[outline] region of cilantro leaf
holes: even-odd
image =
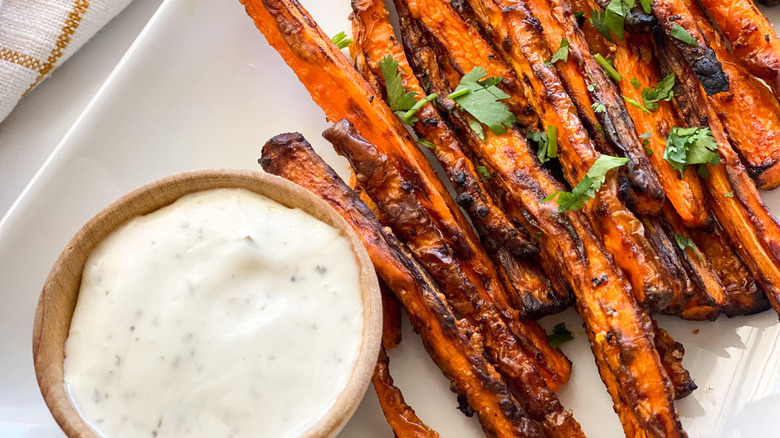
[[[553,158],[557,158],[557,127],[549,125],[546,132],[538,132],[532,131],[527,134],[526,138],[537,144],[537,154],[541,163],[545,163],[549,161]]]
[[[648,157],[652,156],[654,152],[653,150],[649,148],[646,144],[644,144],[645,141],[643,141],[643,145],[642,145],[645,152]]]
[[[662,79],[655,88],[646,87],[641,92],[644,105],[649,110],[654,111],[658,109],[657,101],[670,101],[674,96],[673,88],[675,84],[675,74],[671,73]]]
[[[687,128],[677,127],[673,127],[668,138],[665,152],[663,157],[674,169],[679,171],[682,179],[683,172],[691,165],[708,163],[713,166],[718,164],[720,160],[720,156],[717,150],[717,145],[710,129],[706,128],[693,127]]]
[[[332,42],[336,45],[337,48],[341,50],[348,47],[354,41],[348,37],[344,31],[342,31],[331,38]]]
[[[585,12],[581,11],[574,11],[573,13],[574,17],[578,19],[584,16],[585,14]]]
[[[562,38],[559,49],[555,52],[547,64],[552,65],[559,61],[564,61],[564,62],[568,61],[569,51],[569,43],[566,38]]]
[[[605,11],[605,17],[604,21],[606,26],[621,40],[623,39],[625,19],[631,8],[635,6],[635,0],[611,0]]]
[[[484,129],[483,128],[481,123],[477,120],[472,119],[468,121],[470,127],[483,142],[485,141]]]
[[[646,14],[650,14],[652,11],[653,0],[638,0],[643,10]]]
[[[477,66],[463,76],[460,83],[448,97],[453,100],[464,110],[470,114],[480,122],[488,126],[494,134],[501,134],[506,132],[506,127],[511,127],[516,120],[515,116],[501,100],[511,97],[496,86],[503,78],[489,78],[482,80],[487,74],[484,68]],[[476,131],[474,125],[470,123],[471,127]]]
[[[479,165],[481,166],[476,166],[476,169],[482,179],[488,179],[492,176],[490,172],[488,171],[486,167]]]
[[[405,93],[402,83],[401,76],[398,70],[398,61],[394,59],[391,55],[388,55],[379,62],[379,64],[385,84],[388,105],[393,112],[402,111],[408,111],[418,103],[415,99],[416,93],[412,92]]]
[[[629,159],[618,157],[614,157],[606,155],[601,155],[591,167],[583,178],[574,188],[571,192],[557,191],[548,197],[543,199],[542,202],[546,202],[556,200],[559,212],[578,210],[582,208],[589,200],[593,198],[604,182],[606,178],[606,174],[612,169],[625,165]]]
[[[678,24],[676,22],[672,27],[670,31],[670,35],[675,38],[679,40],[692,46],[696,46],[698,45],[695,39],[691,35],[688,31]]]
[[[732,191],[724,195],[725,197],[732,198],[734,197],[734,192],[732,189]]]
[[[641,83],[635,77],[631,79],[630,82],[635,89],[639,89],[641,87]]]
[[[435,150],[436,148],[435,144],[431,143],[431,142],[421,138],[417,138],[417,143],[421,145],[426,147],[431,150]]]
[[[599,102],[595,102],[591,107],[593,111],[597,114],[606,112],[606,108],[605,105]]]
[[[691,248],[700,260],[701,262],[701,257],[697,248],[695,244],[692,239],[684,235],[679,234],[675,233],[674,238],[677,245],[683,252],[687,252],[685,248]]]
[[[614,67],[611,63],[600,54],[595,54],[594,58],[605,71],[610,78],[617,82],[622,81],[622,76]]]
[[[651,114],[650,110],[634,99],[628,97],[624,95],[625,96],[623,96],[626,101],[627,102],[633,106],[643,111],[648,114]]]
[[[593,10],[589,19],[590,23],[603,35],[608,41],[613,43],[615,42],[612,37],[610,29],[605,22],[606,20],[606,11],[597,10]]]
[[[564,323],[560,323],[554,326],[551,334],[547,334],[547,338],[549,345],[553,348],[558,348],[563,344],[568,342],[574,339],[573,335],[566,327]]]
[[[596,88],[595,84],[588,84],[587,86],[587,90],[590,92],[594,92]]]
[[[399,116],[404,123],[405,124],[410,125],[418,120],[414,116],[424,105],[432,101],[438,97],[437,93],[433,93],[418,101],[407,111],[401,115],[400,113]]]

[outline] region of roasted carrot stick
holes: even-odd
[[[675,392],[675,399],[681,399],[691,394],[697,387],[690,374],[682,365],[682,361],[685,351],[683,345],[673,339],[664,329],[660,328],[655,320],[653,320],[653,325],[655,336],[655,343],[664,364],[665,369],[672,380]]]
[[[248,12],[270,43],[293,69],[330,120],[349,119],[379,151],[388,156],[393,164],[414,187],[417,200],[431,215],[436,225],[455,252],[454,256],[459,260],[480,293],[491,298],[497,305],[503,319],[511,324],[513,331],[521,332],[527,327],[519,323],[518,313],[511,305],[497,273],[465,216],[446,190],[423,154],[416,146],[399,119],[381,99],[375,95],[367,83],[297,2],[286,0],[247,0],[245,4]],[[523,336],[534,341],[545,358],[538,361],[538,368],[554,387],[568,381],[571,363],[558,351],[550,348],[545,339],[535,338],[532,332]]]
[[[382,410],[388,423],[397,437],[421,438],[438,438],[441,436],[421,421],[415,412],[405,401],[401,392],[395,385],[389,370],[389,360],[384,347],[380,349],[379,358],[372,378],[372,382]]]
[[[672,102],[662,101],[657,102],[658,108],[650,114],[643,110],[632,105],[625,106],[639,134],[643,137],[643,144],[649,151],[648,158],[655,171],[667,197],[687,227],[703,227],[707,218],[704,192],[694,168],[687,170],[681,180],[678,172],[663,158],[667,138],[672,127],[682,125]],[[583,31],[592,50],[596,50],[607,58],[612,58],[622,77],[618,84],[621,94],[642,104],[642,89],[656,87],[663,79],[656,61],[652,55],[653,39],[649,36],[634,36],[626,35],[625,39],[614,39],[614,43],[606,40],[593,26],[590,22],[585,21]],[[580,0],[572,2],[574,7],[583,10],[590,10],[598,5],[592,0]]]
[[[468,213],[485,247],[498,265],[505,263],[509,265],[501,268],[505,277],[504,283],[511,299],[522,319],[552,314],[568,306],[571,302],[571,295],[568,291],[557,288],[546,279],[537,266],[517,258],[538,252],[538,248],[529,242],[526,231],[515,227],[492,198],[471,160],[464,154],[456,139],[432,105],[425,105],[416,115],[418,121],[413,125],[418,136],[425,139],[433,145],[433,153],[444,169],[457,194],[456,200]],[[389,55],[398,62],[398,69],[405,92],[414,92],[420,99],[426,94],[409,67],[403,49],[393,36],[393,29],[383,2],[376,0],[354,0],[352,4],[353,37],[355,41],[352,48],[356,66],[378,94],[383,94],[385,86],[380,61]],[[553,277],[555,273],[549,272],[548,276]]]
[[[729,90],[729,78],[724,72],[721,64],[696,21],[684,3],[674,0],[654,0],[652,10],[668,39],[668,43],[675,46],[692,71],[698,78],[707,95],[714,95]],[[693,43],[684,41],[685,33],[691,38]]]
[[[560,436],[583,436],[578,423],[573,418],[562,406],[540,375],[531,358],[534,353],[528,354],[523,350],[535,349],[532,341],[520,335],[514,334],[499,316],[493,302],[479,295],[476,288],[463,273],[464,269],[452,255],[452,251],[426,211],[417,202],[412,195],[413,187],[389,164],[389,160],[363,139],[345,119],[324,132],[325,138],[332,143],[337,151],[349,160],[359,183],[375,202],[390,226],[409,247],[414,256],[430,273],[457,314],[463,317],[461,321],[469,332],[479,336],[491,361],[507,382],[530,415],[542,424],[548,432]]]
[[[685,4],[691,12],[722,64],[724,70],[729,77],[730,85],[729,91],[709,98],[710,103],[718,115],[733,147],[739,154],[750,175],[761,189],[771,189],[780,185],[780,105],[768,88],[739,65],[737,59],[729,50],[722,36],[713,26],[697,2],[689,0],[685,0]]]
[[[368,209],[324,161],[316,155],[306,140],[299,134],[283,134],[270,139],[264,147],[259,161],[265,171],[292,181],[319,196],[333,206],[353,228],[365,246],[378,273],[403,304],[411,323],[421,335],[427,350],[441,370],[452,381],[455,392],[466,397],[468,403],[477,413],[485,434],[492,437],[507,437],[544,436],[541,427],[527,415],[512,396],[496,371],[471,344],[459,327],[456,319],[451,310],[442,299],[438,288],[427,273],[392,234],[388,234]]]
[[[627,202],[630,208],[641,214],[657,214],[663,205],[663,192],[659,182],[647,159],[630,117],[628,117],[623,100],[601,67],[592,55],[571,11],[569,5],[558,0],[525,0],[526,12],[522,12],[517,2],[505,0],[469,0],[476,11],[489,8],[488,1],[493,4],[492,22],[506,21],[502,27],[510,26],[507,33],[515,33],[512,37],[518,44],[522,44],[529,61],[533,61],[528,52],[532,41],[545,42],[550,53],[556,51],[565,38],[568,44],[569,61],[556,63],[556,68],[583,121],[588,125],[596,141],[601,137],[595,133],[605,132],[610,145],[600,145],[602,152],[629,158],[627,178],[633,191]],[[596,114],[592,106],[596,101],[604,105],[604,111]],[[497,47],[503,48],[493,34],[494,42]],[[515,8],[511,12],[500,14],[508,8]],[[520,37],[519,31],[524,31],[524,37]],[[543,63],[550,58],[542,58]],[[493,25],[494,30],[499,26]]]
[[[770,308],[767,298],[762,289],[754,279],[744,262],[724,233],[719,224],[715,223],[712,231],[700,230],[690,230],[691,236],[700,252],[704,254],[711,262],[718,275],[727,295],[728,301],[722,312],[729,317],[744,315],[749,315],[761,312]]]
[[[577,297],[577,308],[585,324],[597,364],[608,387],[614,403],[622,403],[621,398],[629,401],[625,404],[647,435],[662,437],[684,436],[674,405],[671,383],[661,363],[653,341],[652,324],[647,314],[638,307],[626,280],[598,241],[588,221],[581,212],[560,213],[554,203],[539,201],[562,187],[540,164],[523,137],[513,130],[497,136],[487,129],[484,142],[469,127],[467,116],[454,107],[450,116],[452,125],[472,152],[487,164],[496,176],[489,179],[501,187],[507,212],[531,230],[540,232],[540,256],[558,265]],[[433,43],[401,2],[397,3],[404,43],[408,53],[416,54]],[[437,73],[438,65],[429,65],[436,60],[416,55],[409,58],[418,74],[425,74],[430,81],[432,91],[444,96],[451,91],[451,86]],[[443,52],[443,56],[451,57],[453,53]]]
[[[383,323],[382,340],[383,348],[387,350],[395,348],[402,341],[401,322],[401,305],[392,293],[388,286],[384,282],[380,280],[380,285],[383,313]]]
[[[776,96],[780,99],[780,40],[769,21],[756,7],[751,0],[702,0],[702,3],[730,43],[733,49],[733,54],[750,73],[766,81],[772,88]]]
[[[558,157],[563,168],[563,173],[572,188],[582,179],[600,155],[577,117],[577,112],[552,68],[547,63],[546,53],[537,47],[540,41],[527,37],[527,32],[512,41],[511,47],[528,49],[529,57],[517,51],[508,54],[516,71],[525,77],[525,90],[528,100],[545,124],[558,129]],[[617,178],[611,175],[596,198],[585,207],[591,220],[602,236],[607,247],[631,281],[641,303],[652,310],[663,308],[677,286],[643,234],[642,223],[619,201]],[[492,60],[485,68],[489,76],[502,76],[506,79],[516,77],[484,41],[480,40],[476,30],[467,25],[444,0],[404,0],[413,16],[418,17],[421,25],[426,27],[447,54],[449,63],[458,65],[466,71],[481,65],[486,53]],[[529,21],[520,15],[522,8],[518,6],[503,15],[504,19],[512,16],[520,26]],[[501,22],[491,22],[496,40],[505,40],[504,34],[498,31]],[[498,18],[502,12],[492,3],[485,3],[485,8],[495,12],[492,16]],[[462,50],[465,45],[471,50]]]
[[[756,188],[734,150],[732,148],[716,113],[711,107],[703,89],[682,59],[682,55],[672,45],[666,44],[665,48],[659,51],[662,64],[667,71],[675,73],[677,78],[676,98],[689,125],[709,127],[717,145],[721,160],[720,165],[706,165],[708,177],[705,181],[709,194],[711,207],[716,218],[749,268],[755,280],[761,285],[775,310],[780,312],[780,226],[762,201]]]

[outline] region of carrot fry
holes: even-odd
[[[282,134],[269,140],[264,147],[259,161],[264,170],[296,183],[318,195],[336,209],[353,228],[365,246],[378,273],[402,303],[415,329],[420,332],[427,350],[442,371],[452,382],[457,393],[466,397],[468,403],[478,414],[480,422],[486,434],[492,437],[507,437],[544,436],[541,427],[528,416],[512,396],[496,371],[472,345],[461,330],[454,315],[442,298],[441,293],[426,271],[420,266],[394,236],[388,233],[368,209],[324,161],[318,156],[300,134]],[[254,4],[250,13],[254,17],[260,17],[260,4]],[[281,7],[290,5],[285,2]]]
[[[389,369],[389,359],[383,346],[380,350],[379,358],[372,379],[373,385],[383,412],[396,437],[423,438],[440,438],[439,434],[422,422],[411,407],[405,401],[401,392],[395,385]]]
[[[452,256],[452,252],[439,231],[433,225],[430,217],[415,200],[411,193],[413,189],[375,148],[363,139],[345,119],[324,132],[325,138],[333,144],[337,151],[349,160],[360,184],[376,203],[391,227],[407,244],[417,260],[429,271],[456,312],[463,317],[462,323],[468,332],[478,334],[491,361],[509,384],[511,389],[519,394],[518,400],[522,400],[527,411],[550,431],[566,432],[562,436],[576,436],[582,434],[579,426],[570,413],[565,410],[542,378],[531,360],[533,353],[527,355],[524,350],[534,349],[533,342],[520,334],[515,335],[498,315],[496,308],[488,298],[480,296],[476,288],[463,273],[465,269]]]
[[[734,246],[725,235],[720,225],[715,223],[712,231],[698,230],[690,230],[691,236],[700,252],[704,254],[711,262],[723,285],[727,295],[728,301],[722,312],[729,317],[755,314],[769,309],[770,305],[765,294],[759,284],[755,281],[740,255],[734,250]]]
[[[675,46],[692,71],[698,78],[707,95],[714,95],[729,90],[729,78],[724,72],[721,64],[692,14],[683,3],[675,0],[654,0],[652,10],[668,39],[669,44]],[[694,44],[679,39],[686,34],[692,38]]]
[[[557,265],[577,296],[577,308],[583,319],[599,369],[607,386],[616,404],[625,399],[638,424],[648,436],[661,437],[684,436],[674,404],[671,382],[662,365],[653,341],[652,324],[648,316],[637,305],[626,280],[596,238],[586,217],[580,212],[560,213],[554,204],[540,200],[563,187],[543,169],[523,137],[513,130],[497,135],[486,129],[484,142],[470,129],[466,114],[455,108],[449,116],[455,131],[474,154],[484,161],[495,175],[491,180],[501,187],[507,212],[531,231],[540,233],[540,256]],[[429,37],[411,15],[404,2],[397,1],[403,39],[410,61],[419,74],[425,74],[434,92],[445,95],[451,91],[451,86],[443,78],[434,59],[420,55],[423,47],[430,47]],[[455,53],[443,52],[443,59],[451,59]]]
[[[545,124],[558,129],[558,158],[564,170],[564,175],[572,188],[582,179],[600,155],[577,117],[577,111],[565,91],[554,70],[548,64],[539,40],[531,38],[539,32],[532,29],[521,30],[520,26],[528,27],[528,13],[519,5],[505,13],[502,0],[492,0],[483,2],[485,14],[481,14],[494,31],[495,41],[502,41],[513,35],[508,46],[516,49],[511,53],[506,53],[517,73],[524,77],[526,97]],[[678,284],[674,282],[645,236],[641,223],[619,199],[617,177],[610,175],[596,198],[585,206],[588,216],[620,266],[631,280],[640,303],[652,310],[663,308],[673,295]],[[506,80],[515,77],[505,64],[498,59],[488,44],[480,39],[476,31],[460,19],[444,0],[405,0],[411,12],[432,35],[448,56],[449,63],[460,65],[463,71],[481,65],[486,53],[492,61],[483,65],[489,76],[503,76]],[[516,34],[506,34],[497,29],[506,25],[511,18]],[[466,43],[474,47],[474,52],[460,49]]]
[[[417,112],[414,127],[419,137],[427,139],[434,147],[432,152],[444,169],[457,194],[456,200],[468,212],[486,250],[490,253],[497,266],[508,262],[508,267],[501,267],[505,276],[504,283],[520,317],[524,319],[551,314],[561,310],[570,304],[572,297],[568,291],[558,288],[550,289],[551,285],[537,267],[525,261],[516,259],[538,252],[538,248],[529,240],[526,232],[512,224],[491,196],[472,162],[463,152],[457,140],[432,105],[425,105]],[[398,62],[398,69],[405,91],[414,93],[421,98],[426,94],[410,69],[402,48],[393,36],[393,29],[388,19],[384,3],[376,0],[354,0],[352,19],[354,43],[352,47],[356,65],[378,94],[383,94],[384,84],[379,62],[389,55]]]
[[[776,96],[780,99],[780,40],[769,21],[756,7],[751,0],[701,0],[703,5],[712,17],[732,46],[734,55],[745,68],[752,74],[766,81],[772,88]]]
[[[706,165],[708,177],[705,181],[709,194],[711,207],[716,218],[749,268],[754,278],[761,285],[775,310],[780,312],[780,226],[762,201],[756,188],[729,142],[717,115],[710,105],[702,88],[675,48],[667,43],[665,49],[660,51],[662,64],[665,69],[676,74],[677,82],[675,95],[688,124],[692,126],[704,126],[710,128],[721,158],[720,165]]]
[[[665,368],[673,383],[675,394],[675,399],[679,400],[691,394],[697,387],[690,374],[682,365],[682,361],[685,351],[683,345],[673,339],[664,329],[660,328],[655,320],[653,320],[653,327],[655,335],[655,342]]]
[[[713,26],[697,2],[686,0],[686,4],[713,48],[729,78],[730,88],[728,92],[709,98],[710,103],[718,115],[733,147],[737,150],[750,175],[761,189],[772,189],[780,185],[780,105],[769,89],[738,64],[738,60],[729,50],[722,36]]]
[[[380,285],[383,313],[383,322],[382,341],[384,349],[390,350],[396,347],[402,340],[401,324],[402,320],[401,315],[401,306],[384,281],[380,280]]]

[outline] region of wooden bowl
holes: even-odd
[[[182,196],[195,192],[220,188],[243,188],[260,194],[289,207],[298,208],[318,219],[340,230],[350,239],[359,264],[363,311],[363,330],[361,346],[349,380],[331,408],[302,436],[309,437],[332,437],[343,427],[354,412],[366,389],[375,367],[381,339],[382,317],[379,288],[372,263],[360,240],[344,219],[324,201],[301,187],[275,176],[255,171],[226,169],[192,171],[175,175],[148,184],[117,200],[89,221],[72,239],[57,260],[47,278],[38,302],[33,329],[33,354],[36,376],[44,399],[54,418],[66,434],[72,438],[99,438],[79,415],[67,393],[64,382],[64,348],[79,293],[82,272],[88,256],[101,240],[133,217],[144,215],[170,204]]]

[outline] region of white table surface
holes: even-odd
[[[136,0],[89,41],[46,80],[26,96],[6,119],[0,123],[0,218],[4,215],[75,121],[149,20],[163,0]]]

